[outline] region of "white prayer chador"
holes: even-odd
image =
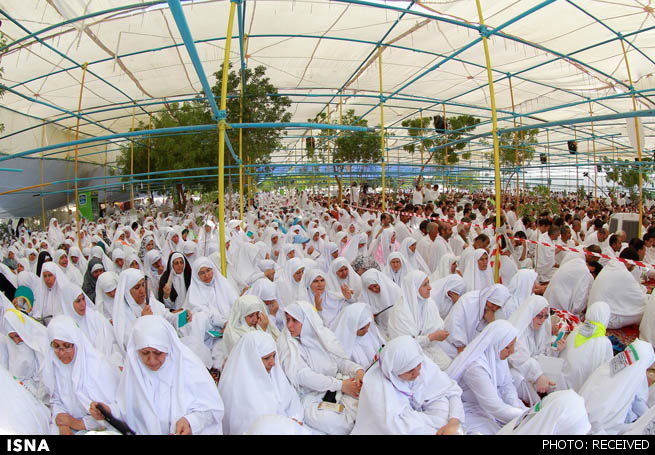
[[[453,266],[458,260],[456,256],[452,254],[448,253],[442,256],[439,261],[437,268],[434,272],[430,277],[432,282],[457,272],[453,270]]]
[[[392,312],[389,323],[389,335],[391,339],[403,335],[409,335],[415,338],[424,351],[427,357],[433,360],[440,368],[445,370],[450,363],[450,358],[441,348],[439,342],[429,340],[429,335],[438,330],[444,330],[444,323],[439,314],[436,303],[430,297],[424,298],[419,293],[419,289],[428,278],[424,272],[413,270],[403,279],[402,292],[403,297],[390,311]]]
[[[336,375],[354,376],[361,367],[350,360],[332,331],[323,325],[320,317],[310,303],[302,301],[287,306],[284,312],[303,324],[300,335],[295,339],[286,327],[278,338],[279,361],[290,382],[299,393],[304,407],[305,420],[311,427],[330,434],[349,434],[353,427],[356,410],[356,399],[342,394],[337,402],[344,405],[344,413],[319,410],[318,406],[327,391],[335,391],[339,396],[343,382]]]
[[[280,365],[276,362],[268,373],[261,358],[277,352],[277,347],[273,338],[267,333],[260,331],[251,331],[244,334],[236,344],[225,365],[219,385],[219,392],[225,406],[225,416],[223,420],[223,434],[243,434],[259,417],[267,415],[280,415],[303,421],[303,408],[297,393],[290,383]]]
[[[415,251],[413,253],[410,249],[411,246],[417,244],[417,240],[412,237],[407,237],[401,242],[400,252],[408,265],[413,269],[421,271],[429,275],[431,271],[421,255]]]
[[[381,350],[379,362],[372,366],[365,376],[359,402],[357,418],[352,434],[434,434],[452,418],[457,418],[463,423],[464,415],[459,386],[426,357],[417,342],[411,336],[401,336],[392,340]],[[421,364],[420,375],[413,381],[402,380],[399,375],[415,368]]]
[[[597,368],[585,382],[578,393],[585,399],[585,404],[592,427],[592,434],[618,434],[626,429],[627,425],[636,420],[647,411],[648,385],[646,371],[655,361],[655,355],[652,344],[637,339],[627,347],[625,352],[630,358],[632,363],[613,373],[614,363],[620,363],[619,355]]]
[[[252,331],[262,331],[259,325],[252,327],[247,324],[245,317],[254,313],[260,312],[267,315],[266,307],[262,300],[258,297],[253,295],[245,295],[236,299],[232,307],[229,320],[224,333],[225,351],[228,356],[234,347],[242,336]],[[273,321],[269,319],[269,322],[266,331],[275,341],[279,337],[279,332]]]
[[[450,274],[433,282],[431,277],[430,282],[432,287],[431,294],[432,300],[436,303],[440,316],[445,319],[454,305],[454,302],[448,294],[449,291],[461,296],[466,293],[466,286],[465,282],[461,276],[457,274]]]
[[[106,294],[116,290],[118,283],[118,276],[113,272],[103,272],[98,278],[96,285],[96,299],[95,304],[96,310],[110,320],[112,319],[112,315],[114,300],[115,299]]]
[[[392,280],[393,282],[399,286],[401,286],[404,278],[411,270],[409,266],[400,252],[395,252],[388,255],[387,262],[385,266],[383,267],[382,272]],[[394,259],[399,259],[401,262],[401,267],[398,271],[394,271],[391,265],[391,261]]]
[[[510,318],[509,320],[517,329],[519,333],[515,347],[515,352],[508,359],[513,377],[520,397],[525,401],[535,404],[539,401],[539,397],[533,385],[544,372],[537,358],[546,354],[551,340],[551,323],[549,315],[535,331],[533,318],[549,306],[546,299],[537,295],[533,295],[523,302]],[[551,381],[558,383],[560,379],[548,376]]]
[[[489,254],[486,250],[479,248],[474,251],[472,256],[466,263],[463,269],[463,277],[466,283],[467,288],[467,292],[484,289],[494,284],[493,275],[493,271],[490,265],[491,259],[488,264],[486,270],[481,270],[479,267],[478,261],[485,253],[489,258]]]
[[[500,352],[508,346],[518,335],[517,329],[510,323],[504,320],[496,320],[488,325],[454,360],[447,372],[450,377],[458,382],[463,391],[462,397],[466,415],[466,427],[468,432],[479,432],[485,434],[494,434],[506,423],[522,414],[526,408],[519,399],[512,380],[507,359],[501,360]]]
[[[209,317],[210,323],[215,327],[223,327],[229,318],[231,308],[238,296],[230,284],[210,259],[203,257],[197,259],[192,270],[192,279],[191,284],[188,290],[188,305],[194,313],[206,313]],[[210,283],[206,283],[201,280],[198,274],[201,268],[206,268],[204,267],[213,269],[213,277]]]
[[[507,287],[514,298],[511,302],[511,305],[506,305],[502,310],[506,319],[509,319],[512,315],[529,297],[533,295],[533,288],[538,276],[534,270],[530,269],[520,269],[509,283]]]
[[[4,367],[0,366],[0,390],[2,390],[2,398],[0,401],[0,427],[4,434],[21,435],[44,435],[50,433],[50,420],[51,412],[44,404],[39,401],[8,371]]]
[[[352,302],[356,301],[360,297],[362,290],[362,285],[360,276],[356,273],[345,258],[340,257],[336,259],[331,263],[329,272],[327,275],[326,284],[327,282],[326,290],[329,296],[335,299],[344,299],[343,293],[341,287],[342,285],[346,284],[353,293],[353,295],[349,301]],[[339,278],[336,273],[336,272],[343,267],[348,268],[348,276],[344,279]]]
[[[120,373],[119,369],[111,365],[106,357],[96,349],[71,317],[64,315],[54,317],[47,329],[49,342],[56,340],[73,344],[75,352],[72,362],[66,365],[60,361],[53,349],[49,349],[43,376],[45,382],[51,393],[51,403],[53,423],[58,414],[65,413],[84,421],[87,430],[97,429],[101,426],[89,415],[89,409],[92,402],[111,403],[115,401],[119,380]]]
[[[572,254],[568,254],[566,263],[564,261],[554,274],[544,294],[551,307],[567,311],[579,316],[584,313],[587,304],[590,288],[595,281],[587,266],[585,259],[582,255],[578,256]]]
[[[580,334],[581,326],[577,326],[569,335],[566,342],[566,346],[561,355],[564,360],[563,371],[567,385],[570,389],[578,391],[591,374],[599,367],[613,358],[613,350],[611,342],[606,336],[606,327],[612,314],[607,302],[595,302],[588,307],[585,317],[585,323],[588,327],[582,329],[585,334]]]
[[[43,263],[41,274],[39,287],[35,294],[35,306],[32,311],[32,315],[38,319],[63,314],[63,299],[62,290],[71,285],[70,281],[66,275],[56,263],[52,262]],[[44,272],[51,272],[55,277],[55,282],[51,288],[48,288],[43,277]]]
[[[175,433],[177,421],[184,417],[189,423],[193,434],[222,434],[223,403],[213,380],[201,360],[180,341],[172,326],[159,316],[149,315],[139,318],[135,324],[128,344],[125,364],[117,394],[117,414],[138,434],[170,434]],[[152,371],[140,360],[138,351],[145,348],[152,348],[166,353],[165,361],[157,371]]]
[[[373,316],[369,307],[364,303],[358,302],[349,305],[344,308],[332,325],[332,330],[347,354],[352,361],[367,369],[375,360],[379,350],[385,342],[373,320]],[[357,331],[369,325],[366,333],[362,336],[357,335]]]
[[[655,297],[651,292],[651,295],[647,297],[647,302],[645,310],[639,326],[639,338],[646,341],[650,342],[651,344],[655,343]]]
[[[496,284],[480,291],[474,291],[468,292],[459,298],[457,304],[453,306],[444,322],[444,329],[449,331],[449,336],[442,344],[447,354],[453,359],[458,353],[457,348],[466,346],[487,326],[487,322],[483,319],[486,302],[489,301],[502,308],[512,297],[508,289],[503,284]]]
[[[632,276],[625,265],[621,262],[612,260],[604,267],[591,287],[589,294],[589,302],[604,301],[608,303],[612,312],[612,316],[608,324],[608,328],[619,328],[623,326],[622,321],[630,318],[631,323],[640,322],[641,316],[644,312],[648,296],[634,279],[630,280]]]
[[[277,289],[278,303],[282,309],[298,300],[304,298],[304,281],[303,277],[298,281],[295,280],[294,275],[301,269],[306,268],[301,259],[297,258],[292,258],[291,260],[287,261],[283,269],[276,274],[274,283],[275,282]]]
[[[117,343],[114,332],[111,325],[107,319],[95,309],[94,305],[78,286],[71,285],[65,289],[63,293],[64,301],[64,314],[72,319],[82,331],[93,347],[103,354],[113,365],[118,366],[122,365],[122,350]],[[85,300],[85,315],[80,315],[74,307],[74,301],[82,294]]]
[[[536,407],[529,410],[520,416],[513,419],[496,434],[501,435],[542,435],[546,436],[565,435],[586,435],[591,428],[585,406],[585,400],[573,390],[561,390],[547,395]]]
[[[361,300],[368,304],[374,316],[375,321],[379,328],[384,338],[388,338],[389,322],[392,313],[391,308],[402,299],[402,292],[399,286],[395,283],[390,278],[380,271],[375,269],[368,269],[361,277],[363,290]],[[373,292],[369,287],[373,285],[378,285],[380,289],[379,293]]]
[[[307,300],[318,310],[318,306],[316,299],[316,294],[311,287],[314,281],[321,276],[326,282],[326,287],[320,296],[320,307],[321,309],[319,313],[326,327],[331,327],[336,318],[342,310],[346,302],[343,294],[339,295],[335,293],[329,293],[327,290],[327,280],[324,278],[328,275],[317,269],[310,269],[305,274],[303,278],[306,290],[306,297],[299,296],[297,300]]]

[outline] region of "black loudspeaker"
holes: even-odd
[[[444,133],[445,131],[445,118],[440,115],[438,115],[433,117],[435,130],[438,133]]]
[[[315,148],[315,139],[312,137],[307,137],[306,140],[306,146],[307,150],[314,150]]]
[[[601,165],[597,165],[596,168],[597,168],[597,172],[602,172],[602,167]]]
[[[540,160],[542,164],[546,164],[548,162],[547,155],[546,153],[541,153],[540,156]]]
[[[577,141],[572,140],[574,141],[569,141],[567,142],[568,150],[570,154],[576,154],[577,152]]]

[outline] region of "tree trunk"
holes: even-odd
[[[340,177],[336,175],[335,174],[335,178],[337,182],[338,188],[338,192],[339,206],[341,206],[342,202],[342,181]]]
[[[181,183],[177,183],[179,184],[176,184],[176,190],[178,194],[178,204],[176,208],[174,209],[177,210],[184,211],[186,207],[186,199],[184,191],[183,186]]]

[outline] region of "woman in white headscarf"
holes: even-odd
[[[319,265],[322,270],[327,273],[328,272],[333,261],[338,258],[338,248],[336,243],[332,242],[325,242],[325,247],[318,260]]]
[[[537,280],[538,274],[532,269],[521,269],[516,273],[507,286],[510,292],[515,297],[502,310],[505,319],[509,319],[512,315],[530,296],[534,295],[534,287],[538,284]]]
[[[388,263],[387,259],[389,255],[395,252],[399,252],[399,246],[396,240],[396,236],[395,232],[392,228],[388,228],[383,230],[380,236],[378,245],[374,253],[374,258],[378,263],[381,267]]]
[[[395,252],[388,255],[386,265],[382,268],[382,272],[392,280],[393,282],[399,286],[401,286],[404,278],[411,270],[400,252]]]
[[[347,303],[352,303],[356,301],[360,298],[362,290],[361,278],[353,269],[349,262],[344,258],[338,258],[332,262],[326,278],[328,295],[334,299],[344,299]]]
[[[166,269],[162,261],[162,255],[160,251],[155,249],[152,249],[145,254],[143,262],[144,266],[143,271],[150,279],[154,289],[159,289],[160,280]]]
[[[359,302],[347,306],[343,309],[332,325],[332,330],[351,360],[367,369],[372,365],[377,358],[380,349],[384,343],[384,339],[380,333],[373,319],[373,315],[367,304]]]
[[[655,361],[655,353],[651,344],[642,340],[636,339],[627,349],[596,369],[580,388],[579,393],[584,399],[592,429],[592,434],[618,434],[627,429],[629,424],[635,421],[648,410],[648,384],[646,371]]]
[[[431,280],[441,279],[449,275],[455,274],[462,275],[458,270],[458,258],[454,255],[450,253],[445,253],[441,258],[438,265],[436,270],[431,276]]]
[[[554,358],[548,358],[552,334],[552,330],[548,303],[546,299],[540,296],[535,295],[528,298],[509,319],[519,332],[515,348],[515,352],[509,359],[512,376],[520,398],[534,406],[540,399],[539,394],[545,394],[552,391],[556,385],[560,389],[566,388],[561,373],[562,361]],[[560,346],[565,346],[562,340]]]
[[[6,434],[19,435],[45,435],[50,433],[50,411],[43,403],[38,400],[5,368],[0,365],[0,390],[4,391],[0,402],[0,426]]]
[[[50,391],[53,429],[58,429],[58,434],[72,434],[76,431],[87,430],[96,430],[102,427],[88,412],[93,401],[110,402],[115,401],[119,380],[119,370],[108,362],[104,355],[95,348],[72,318],[61,315],[54,318],[48,327],[47,332],[50,343],[43,378]]]
[[[367,234],[363,233],[359,233],[354,235],[342,253],[342,255],[350,264],[354,261],[357,256],[363,255],[367,255],[368,248],[367,247],[368,242],[368,238]]]
[[[48,229],[48,240],[49,244],[55,247],[59,246],[65,239],[63,232],[56,219],[55,218],[51,218]]]
[[[497,313],[512,297],[509,291],[504,285],[497,284],[480,291],[467,292],[459,298],[457,304],[453,306],[445,320],[445,330],[449,331],[449,336],[441,346],[452,359],[460,352],[490,323],[497,319]]]
[[[283,330],[286,323],[284,312],[279,306],[277,299],[277,291],[274,282],[265,277],[259,279],[246,291],[246,295],[253,295],[258,297],[262,300],[266,307],[267,314],[271,319],[279,331]]]
[[[431,293],[431,297],[436,304],[440,315],[444,319],[445,319],[459,299],[461,295],[465,294],[466,290],[466,286],[465,282],[461,276],[457,274],[451,274],[444,277],[433,282],[431,277],[430,280],[432,289]]]
[[[71,318],[83,332],[94,348],[101,352],[114,366],[122,366],[122,351],[117,342],[111,325],[107,319],[100,313],[96,311],[95,306],[79,287],[75,286],[69,286],[63,291],[64,301],[64,314]]]
[[[270,322],[264,303],[259,297],[252,295],[245,295],[236,299],[231,310],[229,320],[225,329],[223,338],[225,343],[225,353],[229,356],[232,350],[242,336],[252,331],[262,331],[267,333],[277,340],[279,332],[276,326]]]
[[[323,322],[326,327],[331,327],[334,321],[340,313],[346,304],[345,298],[342,295],[328,292],[327,287],[326,274],[317,269],[310,269],[304,278],[306,290],[306,297],[300,295],[297,300],[306,300],[312,304],[320,315]]]
[[[285,264],[284,268],[275,274],[275,284],[277,289],[278,301],[282,309],[291,304],[304,297],[304,282],[303,277],[305,270],[305,266],[303,262],[300,258],[293,258]]]
[[[192,271],[192,281],[188,291],[187,304],[197,317],[197,325],[203,328],[202,333],[206,331],[223,333],[229,318],[231,309],[238,296],[232,286],[210,259],[202,257],[197,260]],[[211,350],[212,364],[213,368],[220,369],[224,362],[226,354],[222,345],[223,338],[213,336],[209,339],[205,338],[205,342]]]
[[[273,338],[269,334],[259,331],[252,331],[244,334],[236,344],[225,365],[219,384],[219,391],[225,406],[225,416],[223,420],[223,434],[243,434],[257,418],[266,415],[282,415],[303,422],[303,408],[297,393],[290,383],[276,358],[278,349]]]
[[[129,341],[132,330],[135,324],[140,317],[153,314],[164,318],[174,327],[178,327],[179,323],[178,315],[169,311],[161,302],[157,301],[149,284],[147,285],[143,271],[129,268],[120,273],[112,310],[112,321],[117,343],[123,353]],[[190,318],[190,314],[187,314],[187,322]]]
[[[566,347],[561,354],[564,360],[563,371],[567,386],[577,392],[593,372],[603,364],[611,360],[614,355],[611,341],[606,335],[606,327],[611,315],[611,311],[607,302],[596,302],[588,306],[585,317],[585,322],[577,327],[571,332],[566,341]]]
[[[161,276],[158,287],[158,299],[164,303],[167,308],[175,310],[181,308],[186,302],[186,297],[192,278],[192,267],[182,253],[176,252],[170,255],[167,269]]]
[[[509,422],[496,434],[501,435],[542,435],[546,436],[567,435],[586,435],[591,428],[585,406],[585,400],[573,390],[562,390],[550,394],[534,406]]]
[[[446,339],[449,334],[444,328],[444,323],[440,316],[436,305],[430,296],[431,289],[427,275],[422,271],[413,270],[403,279],[402,292],[403,298],[392,307],[389,325],[389,339],[404,335],[408,335],[415,338],[424,351],[425,355],[436,363],[441,369],[445,370],[451,362],[450,358],[441,348],[439,343]]]
[[[402,336],[392,340],[381,349],[379,361],[366,373],[360,397],[356,422],[351,434],[386,434],[393,435],[416,434],[455,434],[461,431],[460,426],[464,421],[464,411],[461,399],[462,391],[459,386],[426,357],[417,342],[411,336]]]
[[[36,299],[32,314],[36,319],[46,319],[63,313],[63,297],[62,290],[71,285],[70,281],[58,265],[53,262],[48,262],[43,264],[40,280],[39,288],[36,293]]]
[[[57,264],[66,275],[69,278],[70,282],[78,286],[82,286],[83,278],[82,273],[74,266],[69,263],[68,256],[65,251],[60,249],[55,252],[54,258],[53,262]]]
[[[111,404],[95,402],[91,404],[91,415],[99,421],[102,417],[96,409],[98,405],[109,407],[112,414],[123,421],[137,434],[222,434],[223,404],[213,379],[199,358],[186,346],[181,342],[172,326],[161,317],[150,315],[141,317],[136,323],[128,344],[125,366],[118,389],[116,402]]]
[[[527,408],[518,397],[516,389],[513,383],[507,359],[513,352],[518,330],[506,320],[498,320],[489,324],[464,350],[453,362],[446,373],[457,382],[463,390],[462,399],[464,403],[467,433],[495,434],[501,427],[522,414]]]
[[[349,434],[354,424],[357,403],[356,398],[359,394],[364,371],[360,366],[349,360],[347,355],[333,333],[323,323],[311,304],[302,300],[288,306],[285,310],[287,317],[287,326],[278,339],[280,362],[291,383],[299,393],[304,409],[305,422],[313,428],[329,434]]]
[[[486,250],[479,248],[474,251],[472,257],[467,261],[463,271],[463,277],[467,286],[467,292],[477,290],[483,289],[494,284],[493,271],[489,264],[490,263],[489,254]]]
[[[374,318],[375,322],[384,338],[389,339],[389,322],[392,312],[392,307],[402,299],[402,293],[401,288],[397,285],[387,276],[380,271],[373,269],[368,269],[361,277],[363,290],[361,300],[368,304]]]
[[[417,240],[412,237],[406,237],[402,242],[400,248],[400,252],[405,260],[407,265],[412,269],[416,270],[420,270],[430,276],[430,271],[428,266],[421,255],[416,253]]]
[[[42,381],[42,370],[44,366],[48,348],[47,332],[45,327],[35,320],[15,309],[7,309],[4,313],[4,319],[3,328],[5,337],[0,344],[0,364],[4,367],[15,377],[22,382],[29,391],[39,400],[47,402],[48,392]]]
[[[105,253],[101,246],[95,246],[91,248],[91,257],[89,257],[89,261],[94,257],[102,260],[103,265],[105,271],[114,271],[114,265],[112,261]],[[117,274],[121,272],[116,272]]]
[[[118,282],[118,276],[113,272],[103,272],[98,278],[96,284],[96,294],[95,306],[96,310],[111,322],[115,294]]]

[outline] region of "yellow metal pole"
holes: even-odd
[[[239,128],[239,158],[241,162],[239,165],[239,204],[240,220],[243,220],[243,201],[244,197],[243,188],[244,190],[243,181],[243,129]],[[241,75],[240,80],[240,111],[239,118],[240,123],[243,123],[243,92],[244,88],[243,83],[243,75]]]
[[[130,143],[130,174],[134,176],[134,158],[133,154],[134,150],[134,143],[133,139]],[[134,205],[134,189],[133,182],[130,186],[130,192],[131,210],[134,210],[135,206]],[[136,106],[134,105],[133,107],[131,125],[131,131],[134,131],[135,116],[135,112]],[[133,180],[133,177],[130,179]]]
[[[41,191],[41,202],[42,214],[41,219],[42,217],[42,228],[44,232],[46,229],[45,218],[44,197]],[[40,169],[40,184],[43,185],[44,172],[43,163],[43,152],[41,152]],[[44,147],[45,145],[45,120],[42,126],[42,131],[41,146]]]
[[[421,138],[423,135],[423,129],[424,127],[423,122],[422,109],[419,110],[420,118],[420,132]],[[424,153],[424,146],[422,138],[420,141],[420,150],[421,164],[423,163]]]
[[[519,203],[519,188],[520,184],[519,165],[520,164],[519,157],[519,143],[518,130],[515,134],[515,154],[517,170],[516,171],[516,204],[518,209]],[[511,76],[508,77],[509,85],[511,102],[512,106],[513,120],[513,125],[516,129],[516,118],[515,105],[513,93],[513,88]]]
[[[597,164],[596,149],[595,138],[594,123],[592,120],[591,124],[592,140],[593,151],[594,171],[594,199],[597,199]],[[589,106],[590,116],[593,116],[592,106],[590,101]]]
[[[382,69],[382,49],[381,45],[378,49],[379,75],[380,108],[380,144],[382,161],[381,166],[382,192],[382,210],[386,211],[385,177],[385,139],[384,116],[383,88]]]
[[[501,219],[501,187],[500,164],[497,117],[493,80],[492,69],[487,39],[486,35],[483,32],[482,39],[484,49],[487,72],[491,105],[492,117],[492,130],[494,150],[494,162],[495,190],[496,230],[500,229]],[[500,251],[497,244],[494,265],[494,276],[495,284],[499,282]],[[476,4],[479,18],[480,25],[484,26],[483,16],[481,7],[480,0],[476,0]]]
[[[34,185],[24,187],[16,189],[0,192],[0,195],[4,195],[11,194],[18,192],[25,191],[31,189],[40,188],[46,186],[48,186],[52,184],[52,182],[48,182],[46,183],[45,183]]]
[[[219,238],[221,258],[221,272],[225,277],[227,272],[225,234],[225,214],[224,185],[225,137],[226,123],[225,119],[220,119],[218,123],[219,144],[218,145],[218,198]],[[230,51],[236,3],[232,2],[230,8],[226,38],[222,75],[221,87],[220,110],[226,111]]]
[[[75,158],[74,166],[75,176],[75,196],[76,218],[77,227],[76,225],[78,244],[80,251],[82,248],[81,241],[79,207],[78,184],[78,146],[76,143],[74,156]],[[88,63],[85,62],[82,67],[82,76],[78,101],[78,116],[76,122],[76,128],[75,141],[79,140],[79,134],[80,118],[79,113],[81,112],[82,100],[86,72]]]
[[[147,169],[148,175],[147,179],[148,179],[147,187],[148,197],[150,198],[151,197],[150,188],[150,159],[151,139],[151,135],[148,135],[147,144]],[[150,114],[149,118],[149,122],[148,129],[152,129],[152,117]],[[153,202],[151,198],[149,205],[148,203],[148,210],[153,205],[154,201]]]
[[[642,161],[642,150],[640,133],[639,128],[639,121],[638,117],[634,117],[634,121],[639,165],[639,178],[638,182],[639,186],[639,222],[638,235],[641,239],[642,233],[643,225],[643,179],[641,163]],[[622,48],[630,85],[631,95],[633,106],[633,110],[637,112],[637,103],[627,54],[623,38],[622,36],[620,40]]]

